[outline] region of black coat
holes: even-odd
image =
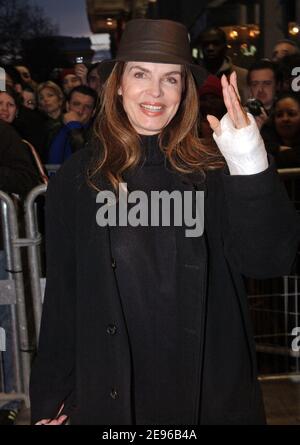
[[[97,227],[95,215],[98,208],[95,192],[88,188],[83,175],[88,154],[87,150],[78,153],[69,160],[51,181],[47,195],[48,256],[47,283],[38,355],[33,366],[31,381],[32,421],[54,417],[65,400],[65,412],[70,413],[72,424],[132,424],[131,360],[127,329],[119,294],[116,270],[116,245],[108,229]],[[243,276],[258,278],[273,277],[289,273],[295,257],[299,238],[298,222],[293,208],[289,202],[272,163],[266,171],[252,176],[231,176],[220,170],[208,172],[206,183],[205,212],[205,239],[207,251],[206,265],[201,271],[184,263],[179,268],[179,290],[182,300],[191,289],[204,295],[195,335],[201,335],[202,340],[197,361],[199,377],[195,387],[194,424],[251,424],[264,422],[264,414],[259,386],[257,382],[255,350],[244,285]]]
[[[23,106],[22,105],[19,109],[18,115],[12,124],[20,136],[24,139],[28,141],[33,145],[40,157],[43,162],[46,162],[45,155],[47,144],[47,137],[46,120],[43,114],[36,110],[31,110]]]
[[[31,158],[31,154],[27,146],[23,142],[12,126],[0,120],[0,190],[1,190],[7,193],[15,193],[24,196],[36,186],[39,184],[38,174]]]

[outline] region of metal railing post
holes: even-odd
[[[299,288],[298,284],[299,276],[299,257],[295,264],[296,268],[293,274],[267,280],[248,280],[248,296],[253,316],[256,345],[257,352],[264,355],[259,358],[259,364],[264,370],[264,372],[276,372],[276,374],[284,372],[290,374],[300,371],[300,352],[292,349],[292,337],[291,333],[293,328],[298,326],[300,317],[299,308]],[[288,196],[293,203],[298,214],[300,213],[300,167],[294,168],[277,169],[279,175],[287,191]],[[272,359],[268,361],[268,355],[273,355]],[[298,257],[300,252],[298,247]]]
[[[31,286],[33,305],[35,327],[37,339],[38,338],[42,311],[42,294],[40,282],[40,269],[41,271],[40,262],[39,247],[42,240],[40,233],[38,233],[35,215],[34,206],[35,201],[38,196],[45,193],[47,189],[47,185],[41,185],[34,188],[28,195],[25,201],[24,206],[25,213],[26,233],[27,238],[31,240],[31,243],[28,247],[28,258],[29,262]]]
[[[13,200],[4,192],[0,191],[0,200],[6,204],[7,210],[7,224],[5,226],[4,230],[8,230],[4,237],[7,243],[8,268],[10,276],[14,279],[16,295],[16,306],[12,308],[13,322],[17,328],[19,345],[17,344],[14,346],[20,350],[20,362],[18,354],[16,354],[17,365],[16,369],[17,373],[16,385],[17,383],[17,391],[23,391],[27,397],[25,401],[28,406],[29,402],[28,398],[29,390],[30,360],[27,322],[24,287],[22,266],[18,225],[17,214]]]
[[[17,322],[16,305],[11,303],[10,308],[11,323],[12,335],[12,351],[13,359],[15,366],[15,381],[16,391],[21,392],[22,390],[21,365],[19,352],[20,350],[20,343],[19,334],[17,331]],[[8,279],[14,279],[12,269],[13,269],[12,258],[12,247],[10,242],[10,238],[9,223],[8,216],[7,205],[5,201],[1,200],[1,216],[3,232],[3,238],[4,250],[6,254],[6,266]]]

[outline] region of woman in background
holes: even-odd
[[[291,168],[300,166],[300,99],[299,94],[288,92],[279,96],[274,103],[274,109],[270,123],[262,133],[262,136],[265,142],[267,150],[273,154],[278,168]]]

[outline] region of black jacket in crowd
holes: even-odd
[[[37,172],[32,160],[28,147],[24,144],[12,126],[1,121],[0,122],[0,190],[1,190],[7,193],[15,193],[24,196],[38,184],[39,180]]]

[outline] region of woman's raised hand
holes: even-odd
[[[228,114],[231,120],[234,127],[238,129],[243,128],[249,125],[250,121],[246,113],[241,104],[240,100],[240,96],[238,91],[237,82],[236,71],[230,74],[229,83],[225,75],[222,76],[221,80],[223,95],[224,102],[227,109]],[[221,128],[220,121],[214,116],[208,114],[207,119],[212,129],[218,137],[221,133]]]

